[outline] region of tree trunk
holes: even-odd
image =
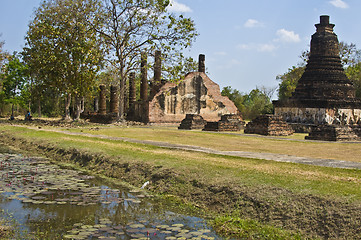
[[[38,116],[40,119],[41,115],[41,101],[39,97],[38,102]]]
[[[125,100],[124,102],[125,94],[125,77],[121,77],[120,82],[119,99],[119,107],[118,120],[124,120],[124,114],[125,114],[124,110]]]
[[[81,112],[82,114],[85,110],[85,99],[83,96],[81,99]]]
[[[13,120],[14,116],[14,103],[12,103],[12,110],[11,117]]]
[[[75,98],[76,112],[75,116],[75,120],[78,121],[80,120],[80,114],[81,114],[83,109],[82,108],[82,99],[84,98],[76,96]]]
[[[71,98],[71,94],[68,94],[66,99],[65,100],[65,113],[64,120],[71,120],[70,113]]]

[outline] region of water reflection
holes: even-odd
[[[141,191],[128,191],[124,189],[118,189],[113,186],[103,184],[101,180],[88,176],[76,171],[58,167],[41,158],[25,158],[21,155],[2,153],[0,157],[0,175],[1,179],[0,186],[0,207],[9,211],[24,229],[41,236],[42,239],[221,239],[207,225],[205,220],[195,217],[187,216],[170,211],[168,207],[154,199],[145,192]]]

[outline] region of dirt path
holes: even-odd
[[[270,153],[263,153],[240,151],[221,151],[209,148],[202,147],[190,145],[174,144],[170,143],[147,140],[139,140],[131,138],[123,137],[112,137],[104,135],[99,135],[84,133],[78,133],[55,129],[40,129],[35,127],[27,126],[27,128],[40,131],[45,131],[62,133],[64,134],[78,136],[84,136],[94,138],[114,140],[143,144],[167,148],[207,153],[219,155],[242,157],[246,158],[259,159],[270,160],[274,161],[295,163],[304,164],[327,167],[340,168],[357,169],[361,169],[361,163],[329,159],[301,157],[291,155]]]

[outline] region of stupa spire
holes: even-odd
[[[316,27],[316,32],[312,36],[309,60],[303,75],[299,81],[295,91],[291,99],[319,101],[329,101],[333,102],[337,101],[354,100],[355,96],[355,90],[352,83],[345,74],[344,71],[339,54],[339,44],[337,36],[333,31],[335,25],[329,23],[329,16],[324,15],[320,17],[320,23],[315,25]]]

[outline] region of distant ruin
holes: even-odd
[[[147,74],[147,56],[143,53],[141,56],[141,79],[139,96],[139,100],[136,99],[136,82],[135,73],[130,73],[128,78],[129,86],[129,92],[127,108],[127,120],[145,123],[154,123],[179,124],[185,118],[187,114],[195,114],[199,115],[206,121],[216,121],[220,120],[222,115],[227,114],[237,114],[238,110],[234,103],[226,97],[221,95],[219,85],[213,82],[205,73],[205,55],[199,55],[199,67],[198,72],[188,73],[183,80],[178,83],[168,82],[161,79],[161,52],[156,50],[154,64],[154,78],[148,83]],[[106,108],[106,90],[104,85],[101,85],[99,89],[98,112],[93,114],[89,114],[90,121],[108,123],[116,121],[116,116],[118,112],[119,102],[119,90],[112,86],[110,97],[110,112]]]
[[[135,104],[128,115],[129,120],[151,123],[168,123],[179,124],[186,116],[186,114],[197,114],[207,121],[217,121],[225,114],[237,114],[237,109],[233,102],[228,99],[228,97],[221,96],[219,85],[215,83],[205,74],[204,55],[199,55],[199,71],[187,74],[179,83],[167,82],[161,80],[160,67],[160,60],[155,60],[154,73],[154,78],[150,85],[150,95],[147,101],[142,100]],[[156,58],[160,57],[160,53],[157,53]]]
[[[312,35],[310,54],[308,62],[304,73],[298,83],[295,91],[290,98],[284,101],[274,101],[275,111],[275,115],[280,115],[289,123],[294,125],[305,126],[316,127],[320,128],[320,125],[329,125],[348,126],[356,129],[361,122],[361,100],[355,98],[355,89],[352,82],[345,75],[339,54],[339,44],[337,36],[333,31],[335,25],[329,23],[329,16],[320,16],[320,24],[316,24],[316,33]]]

